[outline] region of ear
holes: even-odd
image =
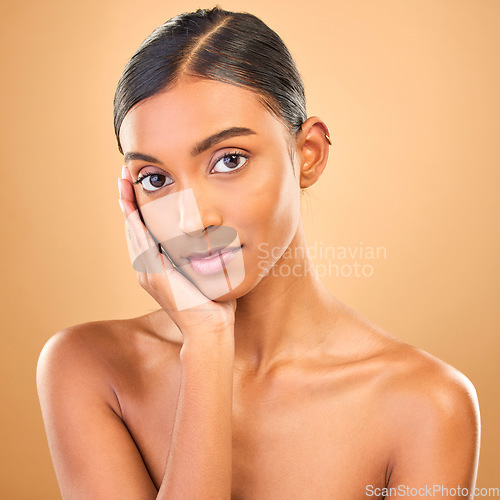
[[[327,126],[319,117],[310,117],[303,124],[297,136],[297,149],[299,154],[300,164],[300,188],[306,188],[314,184],[321,175],[326,166],[329,154],[329,147],[331,143]]]

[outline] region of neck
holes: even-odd
[[[323,321],[330,321],[334,299],[323,286],[313,271],[313,264],[307,253],[307,247],[301,223],[299,228],[285,254],[279,259],[271,270],[252,291],[238,299],[235,320],[235,363],[245,369],[255,373],[268,371],[277,363],[303,356],[319,345],[324,340],[325,329],[320,327]]]

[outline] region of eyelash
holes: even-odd
[[[248,160],[249,159],[249,155],[242,153],[238,151],[233,151],[235,152],[226,153],[217,158],[214,162],[212,168],[213,169],[218,162],[226,157],[237,156],[244,158]],[[139,174],[138,178],[133,182],[134,185],[138,184],[148,177],[159,174],[158,172],[147,172],[143,174]],[[238,172],[244,169],[246,165],[246,162],[242,167],[238,168],[233,171],[225,172],[217,172],[220,174],[233,174]],[[163,188],[159,188],[155,191],[151,191],[143,190],[148,194],[155,192]],[[171,183],[162,187],[168,187]]]
[[[134,185],[141,183],[142,181],[148,177],[155,175],[164,175],[157,172],[147,172],[144,174],[140,174],[136,180],[134,181],[133,182]],[[164,187],[166,187],[165,185]]]

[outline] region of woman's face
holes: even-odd
[[[298,166],[292,163],[286,129],[282,122],[265,109],[253,92],[230,84],[200,79],[184,79],[169,90],[141,101],[127,113],[120,130],[120,138],[127,166],[133,178],[137,203],[147,227],[161,244],[178,268],[210,299],[226,300],[240,297],[255,287],[289,245],[295,235],[300,218],[300,193]],[[202,252],[208,252],[209,258],[203,258]]]

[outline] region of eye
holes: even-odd
[[[237,170],[245,165],[248,160],[247,156],[237,153],[233,153],[225,155],[216,162],[212,169],[220,173],[224,173],[232,171]]]
[[[163,174],[154,172],[148,172],[144,174],[140,174],[134,184],[141,183],[144,190],[148,192],[152,192],[157,190],[172,183],[173,182],[170,178]]]

